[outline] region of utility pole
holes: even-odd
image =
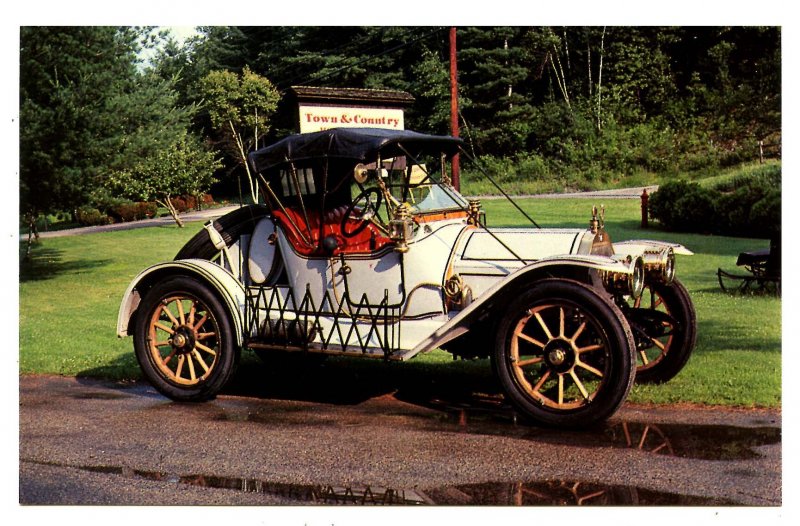
[[[451,96],[451,135],[455,137],[459,137],[458,104],[457,64],[456,41],[456,27],[451,27],[449,36],[450,48],[450,74]],[[452,164],[452,183],[455,189],[460,191],[460,170],[459,155],[457,154],[453,157]]]

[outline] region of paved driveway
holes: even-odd
[[[251,378],[238,378],[237,391],[203,404],[174,404],[144,384],[111,384],[94,380],[44,376],[20,376],[20,503],[25,504],[354,504],[547,505],[551,504],[781,506],[781,422],[779,412],[709,409],[626,406],[607,424],[591,431],[563,432],[519,425],[510,410],[495,399],[432,396],[422,392],[366,392],[359,400],[335,397],[336,378],[325,380],[312,397],[296,396],[287,391],[269,394]],[[323,401],[325,389],[335,403]],[[351,386],[342,386],[349,393],[359,392]]]

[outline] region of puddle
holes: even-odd
[[[425,491],[426,495],[436,504],[447,505],[490,505],[513,506],[590,506],[594,505],[617,506],[629,505],[634,506],[729,506],[737,503],[723,499],[683,495],[654,491],[628,486],[612,486],[592,483],[569,481],[542,481],[536,482],[502,483],[489,483],[455,486]]]
[[[107,400],[115,400],[127,398],[131,398],[133,395],[114,392],[98,391],[90,391],[88,392],[82,392],[76,393],[69,395],[73,398],[78,399]]]
[[[592,429],[577,431],[567,431],[519,425],[516,412],[509,406],[491,397],[483,397],[466,404],[451,404],[434,398],[424,405],[443,411],[438,418],[443,425],[454,427],[463,432],[499,436],[505,436],[547,443],[585,447],[613,447],[627,449],[637,449],[647,453],[706,460],[746,460],[762,456],[754,448],[761,446],[781,443],[782,430],[778,427],[744,427],[717,425],[673,424],[657,424],[635,421],[611,422]]]
[[[654,491],[642,488],[572,481],[495,482],[447,486],[432,489],[394,488],[371,486],[306,485],[273,482],[254,478],[242,478],[207,475],[181,475],[114,466],[71,466],[44,462],[28,461],[45,465],[74,468],[90,472],[193,486],[265,494],[284,498],[302,504],[341,505],[427,505],[538,506],[577,506],[598,505],[621,506],[730,506],[738,503],[725,499],[684,495]]]

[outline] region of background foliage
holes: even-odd
[[[475,154],[494,170],[501,171],[519,193],[538,181],[555,179],[566,189],[594,188],[715,175],[720,169],[759,159],[759,143],[765,157],[781,157],[781,29],[774,27],[458,27],[458,62],[462,134]],[[207,80],[254,77],[269,109],[259,115],[259,133],[239,132],[248,149],[258,147],[292,130],[293,113],[276,98],[295,85],[398,89],[414,94],[416,101],[406,114],[407,127],[425,132],[449,132],[448,27],[324,27],[199,27],[199,35],[181,44],[148,28],[71,27],[24,27],[21,31],[21,210],[39,212],[69,211],[85,205],[105,209],[119,195],[107,184],[112,174],[129,174],[142,158],[171,147],[180,136],[192,135],[195,147],[219,146],[223,167],[215,172],[214,157],[205,168],[219,180],[213,191],[238,195],[234,181],[245,179],[244,169],[221,131],[213,101],[225,100]],[[141,50],[155,49],[154,59],[143,64]]]

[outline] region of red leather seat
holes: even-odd
[[[391,239],[387,237],[372,223],[368,224],[366,228],[354,237],[344,237],[341,232],[341,220],[348,207],[345,206],[332,210],[323,215],[316,211],[307,210],[308,224],[302,211],[293,207],[285,210],[275,210],[271,213],[286,234],[288,239],[296,251],[305,256],[312,256],[348,254],[367,254],[378,251],[393,243]],[[336,238],[339,247],[331,254],[324,254],[320,246],[320,239],[331,235]],[[356,229],[361,222],[353,219],[348,219],[348,232]],[[322,233],[320,233],[320,223],[322,223]]]

